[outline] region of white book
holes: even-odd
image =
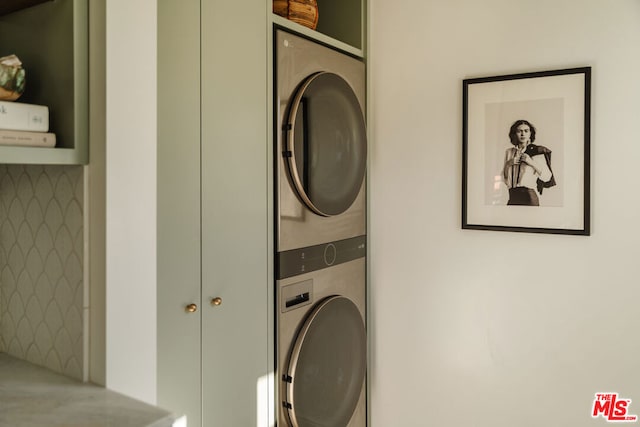
[[[8,101],[0,101],[0,129],[18,130],[40,132],[47,132],[49,129],[49,109],[47,106]]]
[[[41,147],[55,147],[56,141],[56,136],[54,133],[44,132],[19,131],[9,130],[4,130],[0,129],[0,145]]]

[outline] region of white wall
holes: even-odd
[[[636,0],[451,0],[370,0],[370,58],[372,154],[371,172],[371,273],[373,326],[372,399],[372,426],[578,427],[607,424],[603,419],[591,419],[590,412],[595,392],[614,391],[633,400],[630,413],[640,414],[640,327],[638,260],[640,193],[635,190],[640,150],[638,131],[640,108],[640,3]],[[592,103],[592,236],[586,237],[460,230],[462,83],[463,78],[581,66],[593,66]]]
[[[106,321],[106,386],[111,389],[151,403],[156,401],[156,143],[156,42],[156,16],[157,4],[155,0],[133,1],[111,0],[106,3],[106,116]]]

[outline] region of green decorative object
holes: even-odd
[[[22,67],[22,64],[16,55],[10,55],[0,58],[0,100],[11,101],[18,99],[24,91],[26,82],[25,75],[25,71]]]

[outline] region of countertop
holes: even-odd
[[[0,427],[150,427],[171,427],[176,418],[169,412],[95,385],[79,382],[48,370],[4,354],[0,352]]]

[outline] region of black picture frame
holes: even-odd
[[[555,70],[464,79],[463,84],[462,228],[467,229],[590,236],[590,138],[591,66]]]

